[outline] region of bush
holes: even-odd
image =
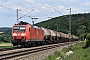
[[[87,33],[86,40],[86,47],[90,47],[90,32],[88,35]]]

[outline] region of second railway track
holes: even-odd
[[[27,55],[28,54],[37,52],[50,49],[62,46],[67,45],[69,44],[67,43],[58,43],[60,44],[55,44],[42,46],[35,47],[29,48],[25,48],[12,50],[8,51],[4,51],[0,53],[0,60],[6,60],[14,58],[18,56]]]

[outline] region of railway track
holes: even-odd
[[[70,44],[68,43],[58,43],[60,44],[55,44],[42,46],[35,47],[29,48],[24,48],[12,50],[4,51],[0,53],[0,60],[4,60],[11,59],[14,57],[15,59],[15,57],[24,55],[37,52],[50,49],[62,46]]]

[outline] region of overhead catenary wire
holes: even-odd
[[[32,10],[27,13],[19,18],[20,19],[28,14],[34,10],[33,8]]]
[[[10,8],[3,5],[0,5],[0,6],[10,10],[16,12],[17,12],[17,11]],[[22,14],[24,13],[18,12]]]
[[[18,19],[18,20],[22,18],[33,11],[35,9],[32,9],[32,10],[28,12],[24,15],[19,18]],[[0,5],[0,6],[13,11],[16,12],[17,12],[17,11],[7,7],[2,5]]]
[[[0,5],[1,6],[7,9],[17,12],[17,11],[7,7],[3,5]],[[17,10],[18,8],[19,10],[18,6],[19,7],[24,8],[20,6],[10,1],[9,3],[13,4],[13,5],[17,6]],[[24,9],[30,10],[31,9],[25,8]],[[18,12],[22,14],[24,13]],[[5,1],[6,0],[4,0],[4,1]],[[21,11],[22,10],[20,10],[20,11]],[[28,13],[29,13],[29,12],[28,11]],[[21,17],[20,16],[20,18],[21,18]]]
[[[13,11],[16,12],[16,11],[3,5],[0,5],[0,6]]]
[[[38,10],[45,15],[48,16],[47,14],[37,8],[25,0],[22,0],[34,8]]]
[[[8,2],[16,6],[18,7],[16,8],[20,7],[25,9],[30,10],[29,8],[25,8],[12,2]]]
[[[65,15],[63,14],[54,8],[47,6],[39,1],[37,0],[38,2],[47,7],[51,10],[52,12],[52,9],[57,12],[60,14]],[[51,8],[51,9],[50,9],[50,8]]]
[[[20,12],[18,13],[20,13],[24,16],[22,16],[17,19],[20,19],[33,11],[35,9],[32,9],[32,10],[28,8],[24,8],[25,9],[30,10],[28,13],[24,14]],[[9,3],[14,4],[12,5],[17,6],[17,9],[19,9],[19,7],[23,8],[22,6],[16,4],[10,1]],[[2,5],[2,7],[4,7],[10,10],[17,12],[17,11],[7,7]],[[41,14],[36,13],[39,15]],[[21,10],[20,9],[20,11],[21,11]]]
[[[55,11],[63,15],[63,14],[54,8],[53,8]]]
[[[51,8],[51,7],[48,6],[37,0],[37,2],[41,3],[42,5],[47,7],[53,12]]]
[[[17,12],[17,11],[7,7],[3,5],[0,5],[0,6],[13,11],[16,12]],[[19,18],[20,19],[28,14],[34,10],[33,8],[32,10],[27,13]],[[20,6],[13,3],[13,2],[8,2],[11,3],[14,5],[18,6]],[[29,10],[31,9],[25,8]],[[22,14],[24,13],[18,12]]]
[[[44,4],[38,0],[36,1],[42,4],[42,5],[48,7],[52,12],[52,9],[63,16],[69,19],[69,17],[68,17],[59,11],[54,8],[51,7]],[[52,17],[53,16],[49,17],[52,18]]]
[[[31,6],[38,10],[47,16],[49,15],[46,14],[42,11],[37,8],[25,0],[22,0],[27,3]],[[61,14],[63,15],[63,14],[54,8],[48,6],[42,3],[44,5],[49,8],[53,8],[50,10],[52,11],[52,9]],[[7,9],[17,12],[17,11],[10,8],[3,5],[0,5],[1,6]],[[41,2],[37,0],[40,4]],[[11,3],[15,5],[15,3],[12,3],[11,1]],[[23,14],[20,12],[19,12],[19,13]],[[19,6],[18,4],[17,6]],[[39,13],[38,15],[40,15]],[[28,8],[27,7],[27,9],[28,9]],[[65,17],[66,17],[66,16],[65,15]],[[21,17],[20,16],[20,18],[21,18]]]

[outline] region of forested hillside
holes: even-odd
[[[72,25],[72,35],[75,35],[81,37],[85,35],[87,35],[85,34],[90,32],[90,13],[85,13],[83,14],[72,14],[71,21],[72,19],[71,27]],[[38,23],[35,25],[42,27],[54,30],[66,33],[68,33],[69,27],[69,19],[70,21],[69,15],[64,15],[66,16],[62,16],[54,18],[53,18],[49,20]]]
[[[9,30],[11,31],[11,28],[9,27],[0,27],[0,32],[5,32]]]
[[[0,42],[10,42],[11,40],[11,28],[7,27],[2,27],[1,29],[0,27],[0,32],[4,32],[1,34],[0,35]]]

